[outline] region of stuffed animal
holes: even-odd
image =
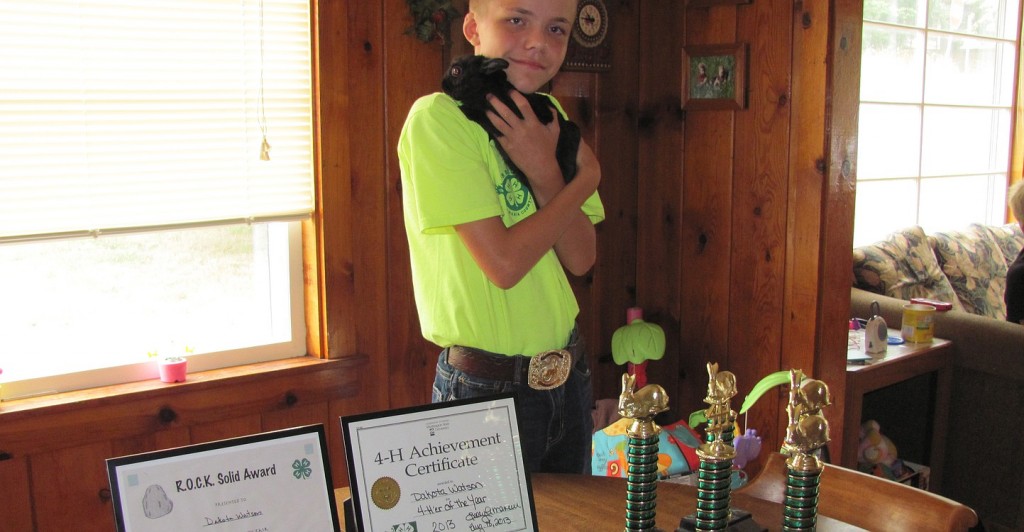
[[[506,60],[475,55],[466,55],[453,60],[442,81],[442,89],[447,95],[460,102],[460,109],[471,120],[481,125],[495,144],[509,168],[513,170],[526,188],[530,189],[528,181],[510,159],[496,139],[503,135],[492,125],[486,111],[494,109],[486,100],[487,94],[492,94],[522,119],[517,106],[508,93],[516,89],[507,79],[506,69],[509,64]],[[524,94],[538,120],[546,125],[557,117],[559,121],[559,135],[555,155],[564,179],[568,183],[577,174],[576,158],[581,136],[579,127],[574,123],[564,119],[547,96],[539,93]]]
[[[898,477],[902,474],[903,468],[902,461],[898,459],[897,447],[890,439],[881,433],[879,424],[874,420],[869,420],[862,423],[860,431],[860,440],[858,448],[858,469],[881,477],[893,479]]]

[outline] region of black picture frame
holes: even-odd
[[[466,438],[470,431],[459,430],[454,418],[465,415],[470,422],[475,419],[501,418],[500,413],[511,414],[508,418],[512,447],[516,448],[521,430],[514,393],[502,393],[474,398],[340,417],[340,421],[347,460],[351,498],[345,502],[346,518],[356,530],[374,531],[373,522],[365,522],[368,515],[371,521],[375,512],[388,515],[386,519],[404,521],[398,501],[381,501],[390,498],[377,484],[385,481],[399,497],[408,497],[407,480],[389,470],[398,465],[408,467],[405,445],[427,438]],[[513,455],[491,456],[487,466],[492,477],[474,476],[472,472],[460,477],[461,472],[451,470],[441,477],[443,483],[466,484],[492,482],[505,488],[505,492],[520,494],[526,530],[536,531],[538,527],[530,478],[521,451]],[[401,438],[387,438],[395,434],[401,434]],[[368,435],[368,431],[378,431],[377,435]],[[394,460],[397,453],[400,458],[399,463]]]
[[[341,532],[340,522],[335,496],[324,424],[314,424],[203,443],[107,459],[106,465],[117,532],[136,532],[146,527],[130,526],[125,505],[145,504],[145,497],[138,497],[140,486],[146,484],[146,495],[149,496],[150,483],[134,484],[132,476],[144,472],[146,467],[167,468],[173,466],[176,475],[183,477],[189,493],[216,495],[218,486],[225,485],[231,488],[236,486],[234,478],[226,484],[217,480],[224,471],[221,467],[225,460],[218,460],[216,471],[211,471],[208,479],[201,476],[188,475],[188,460],[193,459],[207,467],[205,461],[225,457],[234,453],[244,453],[277,440],[305,441],[305,451],[312,453],[313,458],[319,458],[326,502],[322,509],[331,516],[319,516],[324,524],[328,519],[332,522],[334,532]],[[307,459],[301,466],[303,472],[294,474],[296,479],[304,475],[305,479],[315,478],[311,469],[318,466]],[[301,504],[304,512],[316,512],[318,507],[312,501],[304,499]],[[294,516],[289,513],[281,518],[294,521]],[[245,481],[239,478],[238,487],[245,482],[256,482],[264,480]],[[276,489],[272,495],[278,499],[282,496]],[[312,441],[317,441],[318,450],[312,449]],[[171,506],[167,511],[173,511],[174,503],[170,494]],[[234,510],[227,508],[222,511],[228,515]],[[180,490],[171,490],[172,494],[182,495]],[[122,485],[122,472],[127,481]],[[281,471],[281,475],[288,475],[289,471]],[[188,482],[195,482],[196,486],[189,486]],[[258,491],[260,487],[246,487]],[[154,519],[149,514],[145,518]],[[301,467],[293,464],[292,468]]]

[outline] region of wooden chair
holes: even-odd
[[[977,525],[978,519],[974,510],[962,504],[939,495],[878,477],[826,463],[820,479],[818,513],[860,528],[871,530],[916,531],[965,531]],[[773,452],[768,458],[761,473],[737,492],[780,503],[785,501],[786,456]]]

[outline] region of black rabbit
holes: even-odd
[[[516,172],[524,186],[530,187],[528,180],[510,159],[496,139],[502,135],[491,123],[486,114],[487,110],[494,110],[486,100],[486,94],[493,94],[521,118],[518,108],[508,94],[515,87],[508,81],[505,70],[509,64],[506,60],[498,58],[488,58],[478,55],[467,55],[454,59],[442,81],[442,91],[461,103],[461,109],[467,117],[482,126],[497,146],[503,158],[511,169]],[[572,180],[577,171],[576,157],[581,137],[580,129],[575,123],[565,120],[557,111],[549,98],[541,94],[524,94],[539,121],[546,125],[557,117],[559,121],[559,136],[556,148],[556,159],[566,183]]]

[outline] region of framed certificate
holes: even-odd
[[[109,459],[107,465],[117,532],[151,531],[214,530],[220,532],[237,532],[288,530],[340,530],[327,453],[324,426],[319,424],[177,448]]]
[[[348,463],[353,518],[357,529],[374,532],[452,532],[482,530],[505,532],[537,529],[532,493],[522,457],[519,426],[513,394],[502,394],[488,397],[440,403],[406,409],[341,418]]]

